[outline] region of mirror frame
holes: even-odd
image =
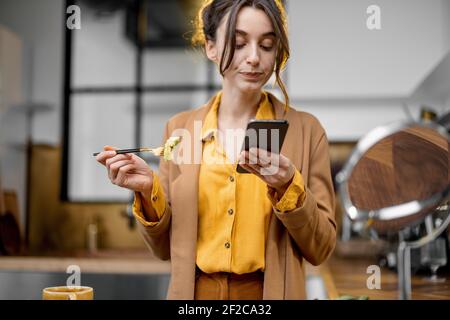
[[[444,190],[433,195],[427,199],[421,200],[416,200],[384,208],[372,210],[367,210],[359,209],[351,202],[348,186],[349,179],[356,165],[366,152],[378,142],[385,138],[402,130],[415,126],[430,128],[435,130],[450,142],[450,137],[445,128],[438,124],[432,122],[398,121],[374,128],[360,139],[342,169],[336,176],[336,181],[338,185],[338,189],[344,210],[351,220],[356,221],[365,221],[369,219],[387,221],[404,217],[415,214],[428,207],[437,206],[443,201],[449,198],[450,190],[450,183]]]

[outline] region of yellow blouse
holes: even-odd
[[[276,192],[255,175],[237,173],[235,164],[229,162],[222,147],[217,141],[216,134],[218,109],[220,105],[221,91],[217,96],[205,119],[202,129],[203,139],[203,155],[199,178],[197,255],[196,260],[197,266],[206,273],[221,272],[230,272],[240,274],[253,272],[259,270],[264,271],[265,265],[265,244],[269,221],[273,207],[282,212],[290,211],[302,205],[305,195],[303,178],[297,169],[291,183],[281,199],[277,199]],[[158,216],[161,217],[166,207],[165,197],[157,175],[154,173],[154,179],[151,202]],[[266,93],[264,91],[255,119],[274,119],[274,111]],[[134,214],[139,221],[146,226],[150,227],[158,223],[146,221],[142,212],[139,193],[136,193],[133,209]]]

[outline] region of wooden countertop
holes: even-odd
[[[73,265],[78,265],[82,272],[91,273],[138,274],[166,274],[170,273],[170,261],[162,261],[153,257],[148,250],[116,250],[114,251],[100,251],[94,254],[90,254],[82,251],[65,253],[49,253],[37,256],[0,256],[0,271],[18,271],[41,272],[66,272],[68,266]]]
[[[366,281],[371,274],[367,274],[367,267],[371,265],[377,265],[377,260],[368,258],[345,258],[333,255],[326,263],[318,267],[325,283],[328,293],[330,299],[334,299],[344,295],[350,295],[356,297],[366,295],[372,300],[394,300],[398,299],[397,274],[392,270],[385,268],[381,268],[381,289],[375,289],[371,290],[367,288]],[[412,300],[450,300],[450,277],[446,275],[446,281],[442,283],[433,283],[426,281],[422,275],[412,275]]]
[[[68,265],[78,265],[82,272],[93,273],[136,274],[170,274],[170,262],[160,260],[152,256],[148,250],[112,250],[110,251],[100,251],[94,254],[90,254],[82,251],[66,253],[49,253],[38,256],[18,256],[14,257],[0,256],[0,271],[49,272],[66,272]],[[370,274],[366,274],[368,265],[378,264],[374,258],[347,258],[334,254],[328,261],[317,268],[307,264],[306,269],[307,274],[321,274],[330,299],[335,299],[344,295],[350,295],[356,297],[366,295],[372,300],[391,299],[398,299],[397,276],[395,272],[386,268],[381,268],[381,289],[371,290],[367,288],[366,282]],[[447,274],[446,282],[433,284],[424,280],[422,275],[412,277],[412,298],[417,300],[428,299],[450,299],[450,278]]]

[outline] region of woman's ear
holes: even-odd
[[[217,46],[215,42],[211,40],[206,40],[205,47],[206,54],[209,60],[216,63],[217,65],[218,61],[218,51]]]

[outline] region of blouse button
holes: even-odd
[[[231,245],[229,244],[231,243],[227,242],[225,244],[225,248],[229,249]]]

